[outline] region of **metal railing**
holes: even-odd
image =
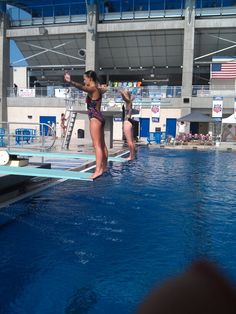
[[[177,98],[181,97],[182,91],[182,86],[154,86],[140,87],[122,86],[119,87],[108,87],[107,92],[103,95],[103,99],[107,99],[109,98],[112,100],[121,99],[120,91],[124,89],[129,89],[134,97],[137,99],[150,98]],[[30,97],[34,98],[37,97],[60,98],[65,99],[73,97],[75,99],[80,99],[85,97],[85,93],[75,88],[62,87],[60,88],[52,86],[47,87],[25,88],[17,88],[17,91],[15,88],[11,87],[8,88],[7,93],[8,97]]]
[[[119,87],[109,87],[107,92],[103,96],[103,100],[117,101],[117,100],[121,99],[120,91],[123,89],[129,89],[135,98],[141,101],[146,99],[159,98],[180,98],[182,95],[182,86],[158,86],[136,87],[129,87],[121,86]],[[60,88],[52,86],[47,87],[39,87],[26,89],[26,88],[21,89],[9,88],[7,93],[8,97],[27,97],[38,98],[36,97],[59,98],[64,99],[64,100],[73,98],[76,100],[83,100],[87,94],[75,88],[62,87]],[[236,87],[232,85],[192,85],[192,97],[204,97],[223,96],[236,97]]]
[[[65,1],[65,3],[50,5],[30,5],[29,7],[21,8],[16,7],[12,6],[8,8],[7,12],[10,20],[11,26],[28,26],[35,25],[54,24],[61,23],[86,22],[87,18],[86,5],[86,1],[81,1],[69,3]]]
[[[50,150],[54,146],[56,139],[56,134],[55,127],[45,123],[39,123],[17,122],[0,122],[0,147],[5,147],[9,149],[14,148],[27,149],[45,151]]]
[[[235,97],[236,95],[236,88],[235,86],[225,85],[218,85],[220,86],[214,85],[213,86],[207,85],[193,85],[192,88],[192,96],[195,97],[205,97],[222,96]]]
[[[185,0],[175,1],[177,0],[158,0],[160,1],[152,0],[101,0],[97,2],[100,21],[104,20],[139,19],[164,18],[173,17],[184,17]],[[64,3],[48,5],[32,5],[20,8],[12,6],[9,7],[7,12],[12,26],[19,26],[42,25],[62,23],[86,22],[87,18],[87,14],[86,1],[70,2],[70,1]],[[196,16],[200,17],[202,16],[235,15],[236,11],[235,0],[195,0]]]
[[[145,1],[141,0],[112,0],[108,1],[99,1],[99,20],[108,20],[131,19],[159,18],[168,17],[182,17],[184,14],[185,2],[184,0],[174,1],[175,0],[169,1],[165,0],[159,1],[149,0]]]

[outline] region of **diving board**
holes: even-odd
[[[93,155],[82,154],[76,153],[66,153],[52,152],[48,152],[28,151],[17,151],[7,150],[7,151],[9,155],[13,155],[25,157],[36,157],[55,158],[63,158],[61,159],[68,158],[75,159],[96,160],[96,157]],[[126,160],[125,158],[117,157],[108,157],[108,161],[117,162],[125,162]]]
[[[90,173],[71,171],[60,170],[39,168],[28,167],[18,167],[4,166],[0,166],[0,174],[11,175],[15,175],[26,176],[51,178],[66,179],[78,180],[87,181],[94,181],[91,177],[91,173]]]

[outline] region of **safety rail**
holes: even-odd
[[[147,1],[141,0],[99,0],[97,3],[100,21],[143,19],[162,18],[181,18],[184,16],[185,0],[173,0],[169,1],[163,0],[158,1],[148,0]],[[67,23],[84,23],[87,19],[87,14],[86,1],[80,1],[76,2],[66,1],[64,3],[60,3],[36,5],[31,5],[24,7],[9,6],[7,12],[10,20],[11,26],[15,27],[37,25],[45,25]],[[236,15],[235,0],[195,0],[195,13],[197,17],[220,16]]]
[[[124,89],[129,89],[135,98],[140,100],[147,99],[151,99],[156,97],[167,98],[178,98],[182,97],[182,86],[150,86],[144,87],[125,86],[119,85],[116,87],[108,87],[107,92],[103,96],[103,100],[117,101],[117,100],[121,99],[120,91]],[[20,88],[16,89],[12,87],[8,87],[8,97],[23,97],[42,98],[40,97],[48,98],[52,98],[71,99],[72,96],[75,100],[83,100],[85,97],[85,93],[82,92],[75,88],[62,87],[58,88],[59,87],[47,86],[49,87],[24,88]],[[227,96],[236,96],[236,90],[235,86],[225,85],[192,85],[192,97],[210,97],[218,95]]]
[[[129,89],[134,97],[139,99],[144,98],[153,98],[157,97],[168,98],[180,98],[182,94],[182,86],[169,86],[165,85],[159,86],[156,85],[152,86],[148,86],[138,87],[130,85],[123,85],[120,83],[115,87],[108,87],[107,92],[103,96],[103,100],[108,98],[112,99],[121,98],[120,91],[124,89]],[[50,86],[46,87],[24,88],[17,87],[17,89],[13,87],[9,87],[7,91],[8,97],[27,97],[38,98],[36,97],[58,98],[65,99],[73,97],[75,99],[82,99],[85,97],[85,93],[78,90],[78,89],[71,87],[59,87]]]
[[[43,123],[13,122],[0,122],[0,147],[4,147],[8,149],[15,148],[25,149],[25,148],[34,150],[46,151],[50,150],[54,146],[56,139],[56,135],[55,128],[49,124]]]
[[[87,18],[86,1],[81,1],[69,3],[65,1],[65,3],[58,4],[36,5],[31,5],[23,9],[22,7],[10,6],[7,11],[10,21],[11,26],[16,27],[22,26],[41,25],[64,23],[73,23],[86,22]]]
[[[207,97],[220,96],[224,96],[235,97],[236,95],[236,90],[235,86],[225,85],[196,85],[192,86],[192,96],[195,97]]]

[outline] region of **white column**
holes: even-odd
[[[96,56],[96,52],[97,32],[97,9],[95,4],[91,5],[88,5],[87,20],[86,44],[86,71],[91,70],[97,71]]]
[[[188,97],[191,101],[192,91],[193,71],[194,49],[195,22],[195,1],[191,0],[186,0],[185,17],[184,39],[183,54],[183,60],[182,83],[182,95],[183,99],[186,98],[185,100],[185,104],[188,105],[187,99]]]
[[[7,89],[9,86],[10,69],[9,65],[10,61],[9,53],[10,49],[9,44],[9,39],[6,38],[6,29],[8,24],[8,20],[6,14],[0,11],[0,121],[7,121]]]

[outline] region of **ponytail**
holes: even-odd
[[[90,78],[96,83],[100,83],[99,82],[97,75],[95,71],[90,70],[88,71],[87,71],[83,74]]]

